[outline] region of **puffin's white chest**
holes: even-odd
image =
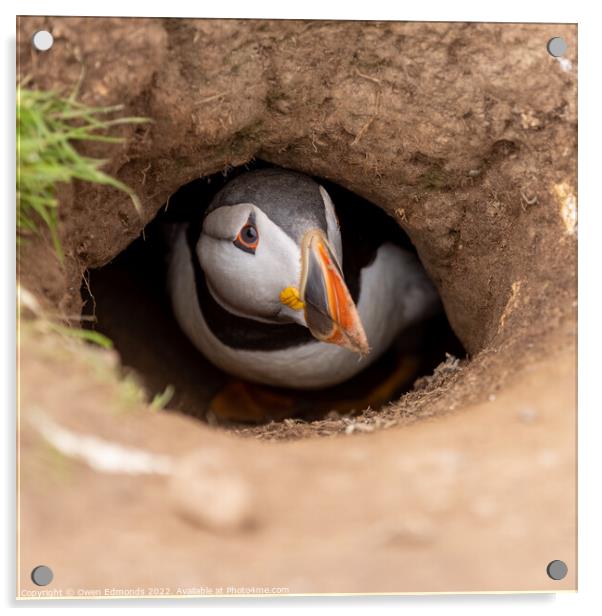
[[[224,371],[246,379],[271,385],[307,389],[320,388],[340,383],[352,377],[377,359],[389,346],[402,329],[412,324],[437,303],[437,294],[415,256],[392,244],[381,245],[373,263],[361,271],[360,292],[358,310],[371,350],[370,354],[363,358],[350,351],[338,346],[317,341],[280,350],[258,351],[235,349],[224,344],[211,332],[198,305],[192,257],[186,239],[185,228],[182,228],[175,239],[169,267],[168,281],[174,312],[181,327],[195,345],[207,358]]]

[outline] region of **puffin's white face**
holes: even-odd
[[[266,214],[252,204],[243,204],[220,207],[209,214],[204,221],[202,233],[197,246],[197,253],[209,287],[216,300],[232,313],[261,320],[276,322],[294,321],[306,325],[303,312],[288,307],[281,302],[280,293],[285,288],[298,286],[301,274],[301,251],[293,239],[268,218]]]
[[[327,229],[308,228],[299,244],[253,203],[244,203],[218,207],[206,216],[196,251],[210,291],[218,303],[231,313],[261,321],[274,322],[294,322],[307,327],[318,340],[337,344],[363,354],[368,352],[367,341],[354,303],[343,279],[341,236],[331,200],[324,188],[320,187],[326,215]]]

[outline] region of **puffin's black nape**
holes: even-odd
[[[273,168],[269,163],[254,161],[246,165],[196,180],[184,185],[170,197],[169,202],[146,228],[144,236],[134,242],[108,265],[89,272],[89,285],[82,287],[85,317],[96,315],[96,323],[89,325],[113,340],[125,369],[134,372],[151,398],[172,386],[174,393],[167,407],[205,420],[217,420],[215,415],[206,415],[211,401],[232,384],[232,378],[214,366],[195,348],[176,323],[166,289],[166,252],[173,224],[188,222],[192,233],[199,233],[205,211],[218,191],[233,179],[250,170]],[[418,377],[430,374],[448,353],[460,357],[466,354],[453,333],[445,315],[441,313],[407,332],[376,363],[356,377],[338,386],[310,393],[270,388],[272,399],[283,401],[277,417],[271,410],[263,419],[283,419],[288,415],[307,420],[319,419],[333,411],[343,414],[360,412],[369,406],[375,408],[402,395],[411,388]],[[341,229],[353,229],[353,234],[343,234],[344,274],[351,295],[356,300],[359,290],[359,271],[373,258],[375,246],[387,240],[415,252],[410,240],[396,222],[381,209],[342,187],[321,178],[314,178],[327,190],[336,206]],[[264,398],[259,397],[256,401],[260,408]],[[360,238],[351,243],[349,237]]]

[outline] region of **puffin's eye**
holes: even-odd
[[[242,228],[234,241],[234,245],[246,252],[254,254],[258,245],[259,237],[257,229],[253,223],[247,222]]]

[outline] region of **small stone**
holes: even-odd
[[[385,545],[395,546],[420,545],[431,543],[436,536],[436,525],[426,516],[406,514],[401,522],[395,526],[383,529],[382,534]]]
[[[472,503],[470,509],[474,515],[480,518],[490,518],[496,515],[497,511],[498,511],[496,506],[495,501],[484,498],[479,498]]]
[[[219,450],[211,449],[189,455],[176,464],[169,485],[174,508],[188,520],[200,526],[217,531],[235,531],[248,527],[253,523],[254,509],[251,488],[247,480],[240,474],[239,470],[230,465]]]
[[[534,111],[529,109],[521,113],[521,124],[522,128],[526,130],[531,129],[540,129],[542,126],[542,121]]]
[[[374,431],[374,425],[366,423],[360,422],[354,422],[347,425],[345,429],[345,434],[351,434],[354,432],[365,432],[365,433]]]
[[[544,449],[537,452],[536,459],[537,464],[542,467],[550,469],[556,467],[558,464],[560,459],[558,453],[551,449]]]
[[[530,407],[526,407],[518,410],[518,416],[519,420],[525,423],[533,423],[537,418],[538,414],[536,410]]]

